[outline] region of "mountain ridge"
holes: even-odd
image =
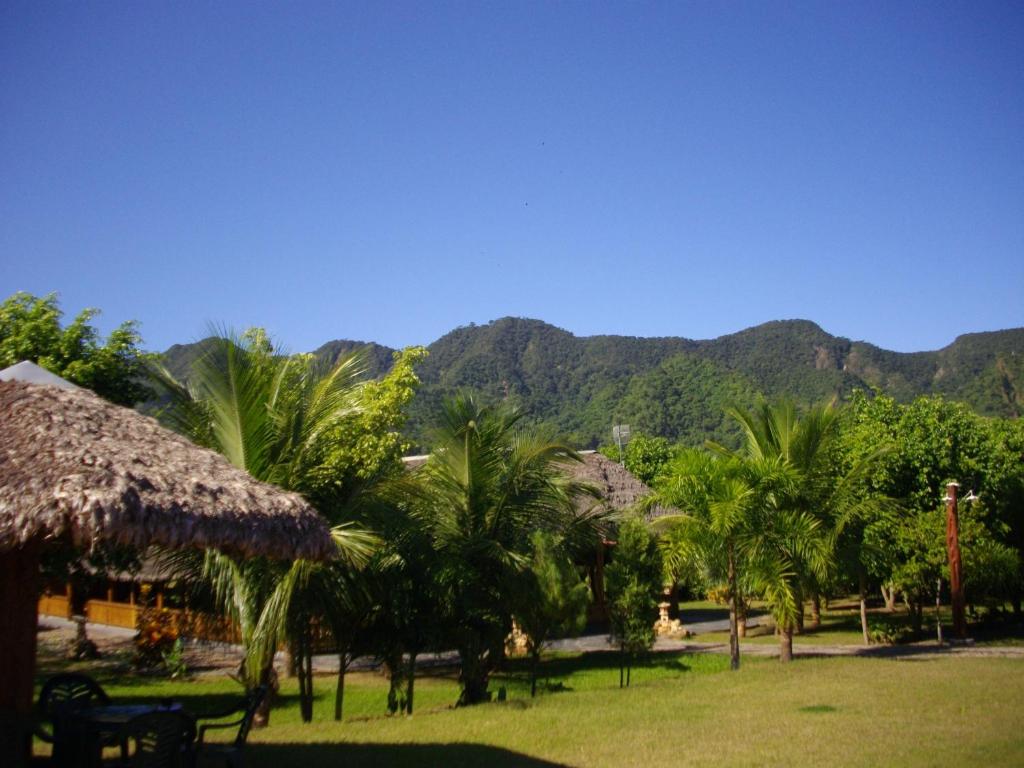
[[[903,353],[887,350],[869,342],[832,335],[812,321],[803,319],[773,320],[712,339],[696,340],[678,336],[643,337],[608,334],[581,336],[535,318],[502,317],[483,325],[458,326],[427,346],[430,356],[420,365],[421,389],[410,410],[409,435],[419,449],[444,396],[461,389],[471,389],[487,400],[512,399],[534,420],[551,426],[581,448],[605,442],[613,420],[632,424],[641,431],[699,445],[708,437],[731,442],[737,437],[721,414],[726,403],[752,404],[758,396],[788,396],[805,403],[846,397],[856,388],[876,388],[903,401],[927,393],[965,401],[981,414],[1016,417],[1024,410],[1024,327],[961,334],[940,350]],[[368,375],[376,377],[387,371],[395,349],[371,342],[336,339],[319,346],[313,353],[333,363],[341,354],[364,349]],[[166,352],[172,372],[183,374],[192,355],[206,340],[190,345],[175,345]]]

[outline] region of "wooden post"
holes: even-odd
[[[37,620],[38,580],[40,557],[38,541],[0,553],[0,754],[15,768],[27,767],[31,761],[33,694],[37,633]]]
[[[947,528],[946,537],[950,574],[950,583],[953,629],[955,637],[963,640],[966,636],[965,602],[962,584],[962,573],[961,558],[958,537],[957,482],[950,482],[947,486],[947,492],[945,500],[947,504]]]

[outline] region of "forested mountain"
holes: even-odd
[[[1019,416],[1024,408],[1024,328],[964,335],[937,352],[900,353],[830,335],[812,322],[801,320],[774,321],[715,339],[698,341],[678,337],[646,338],[615,336],[579,337],[536,319],[503,318],[485,325],[460,327],[429,345],[429,356],[419,369],[423,385],[412,407],[408,434],[422,448],[426,430],[444,396],[459,389],[471,389],[490,399],[511,398],[536,420],[549,424],[582,448],[609,441],[612,423],[630,423],[635,430],[697,445],[710,438],[733,442],[722,408],[731,401],[749,405],[761,394],[771,398],[786,395],[805,403],[845,397],[855,388],[877,387],[903,401],[931,392],[964,401],[985,415]],[[372,343],[338,340],[323,345],[315,353],[331,360],[352,349],[365,348],[369,374],[381,375],[390,363],[392,349]],[[192,345],[176,345],[165,353],[171,370],[181,374],[203,342]]]

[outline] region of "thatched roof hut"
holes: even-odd
[[[575,479],[586,483],[596,488],[603,503],[608,507],[616,511],[623,511],[634,507],[652,493],[651,489],[633,475],[620,464],[595,451],[580,452],[582,462],[568,465]],[[645,516],[649,521],[674,511],[655,504],[644,509]],[[593,503],[589,498],[586,502]]]
[[[631,509],[652,493],[651,489],[633,475],[620,464],[595,451],[579,451],[582,462],[569,462],[565,465],[572,479],[588,484],[597,490],[599,498],[596,503],[605,505],[609,509],[619,512]],[[667,514],[674,514],[675,510],[654,504],[646,507],[644,511],[645,517],[649,521]],[[426,463],[428,455],[403,457],[403,461],[407,470],[417,469]],[[579,506],[592,507],[596,502],[590,496],[579,499]]]
[[[33,539],[67,538],[84,547],[101,538],[139,547],[155,543],[171,547],[214,547],[246,556],[329,558],[333,547],[323,519],[301,497],[256,480],[215,452],[199,447],[159,425],[155,420],[111,403],[86,390],[64,390],[12,381],[0,383],[0,435],[0,550],[20,546]]]
[[[134,411],[107,402],[89,391],[14,381],[0,381],[0,752],[15,765],[27,764],[31,751],[31,706],[36,643],[36,582],[42,550],[54,539],[67,539],[84,546],[103,539],[141,547],[154,543],[172,547],[212,547],[248,556],[327,558],[335,551],[328,529],[318,514],[300,497],[256,480],[215,453],[198,447]]]

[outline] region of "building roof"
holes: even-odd
[[[256,480],[213,451],[201,448],[135,411],[108,402],[88,390],[7,381],[0,383],[0,550],[16,547],[34,539],[64,538],[84,547],[97,540],[110,540],[142,549],[154,543],[174,548],[215,548],[247,556],[329,558],[335,550],[328,528],[319,514],[300,496]]]

